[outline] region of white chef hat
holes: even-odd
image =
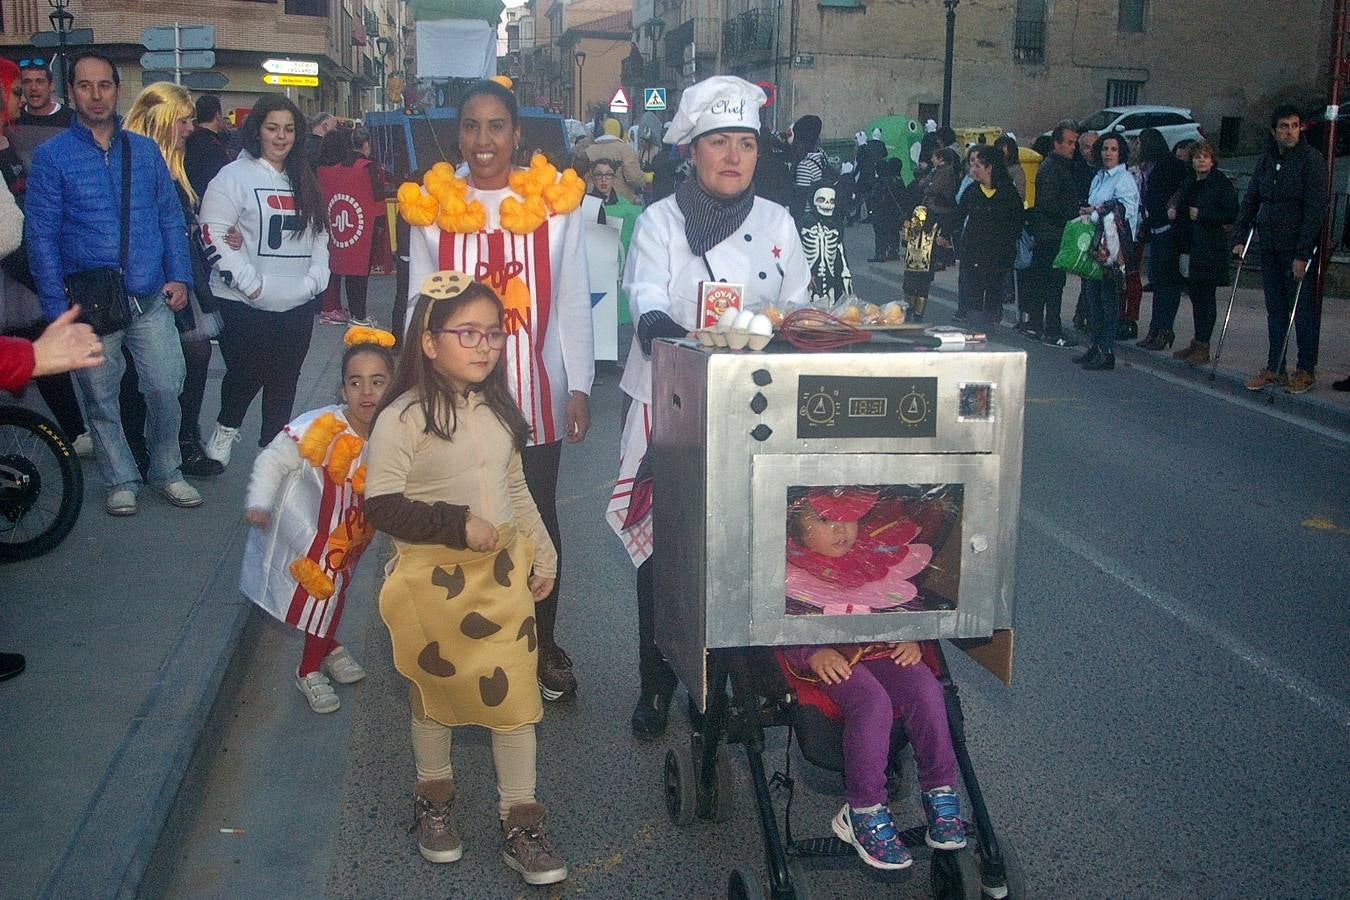
[[[729,130],[748,130],[758,132],[760,128],[759,109],[768,101],[764,89],[736,76],[719,75],[710,77],[685,89],[681,95],[678,109],[664,140],[668,144],[685,144],[704,134],[714,131]]]

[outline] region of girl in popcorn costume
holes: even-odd
[[[589,429],[588,397],[594,376],[592,309],[580,206],[587,185],[571,168],[561,172],[537,153],[524,169],[515,166],[521,136],[517,103],[508,78],[499,76],[470,85],[459,106],[456,125],[460,152],[469,170],[462,180],[447,162],[435,163],[419,185],[405,182],[398,190],[399,213],[409,224],[410,301],[415,300],[413,289],[434,272],[453,269],[489,286],[503,304],[504,368],[511,392],[532,431],[521,457],[526,479],[553,543],[561,555],[556,493],[563,441],[578,443]],[[545,700],[556,701],[574,698],[577,688],[570,659],[554,639],[558,592],[557,584],[538,610],[538,682]]]
[[[365,476],[366,441],[376,409],[393,377],[392,333],[357,326],[348,331],[342,365],[341,403],[310,411],[290,422],[256,458],[248,487],[245,518],[252,526],[247,540],[240,584],[242,592],[273,616],[305,632],[304,649],[295,682],[315,713],[331,713],[341,706],[329,678],[346,685],[363,679],[366,673],[336,639],[348,588],[358,562],[373,535],[362,511]]]

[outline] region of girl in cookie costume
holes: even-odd
[[[368,328],[351,328],[344,339],[347,346],[342,362],[341,404],[309,411],[288,424],[255,459],[247,493],[245,519],[253,526],[247,540],[241,578],[241,591],[273,616],[305,632],[304,650],[295,682],[315,713],[332,713],[341,705],[329,679],[348,685],[366,677],[363,669],[335,638],[355,567],[373,535],[362,512],[366,445],[370,424],[393,374],[392,334]]]
[[[504,305],[505,374],[514,399],[532,430],[522,455],[525,478],[555,547],[561,552],[556,495],[563,440],[580,443],[589,428],[588,396],[594,376],[591,300],[580,206],[586,185],[570,168],[561,173],[537,153],[526,170],[513,166],[521,136],[516,99],[504,76],[470,85],[459,106],[456,125],[460,152],[469,169],[467,179],[458,179],[449,163],[436,163],[421,184],[403,183],[398,192],[400,215],[410,223],[410,287],[437,270],[459,270],[489,285]],[[559,591],[555,579],[554,591],[538,606],[538,681],[545,700],[556,701],[575,697],[577,686],[569,657],[553,637]]]
[[[414,790],[415,825],[421,856],[434,863],[458,861],[463,852],[451,808],[455,794],[450,753],[452,726],[481,725],[491,730],[506,862],[530,885],[552,884],[567,878],[567,867],[551,848],[543,829],[544,808],[536,800],[536,724],[542,717],[541,696],[536,681],[538,643],[535,604],[549,595],[556,575],[557,556],[525,481],[520,455],[531,429],[512,397],[505,370],[507,334],[502,304],[491,288],[457,271],[431,273],[422,283],[395,380],[372,432],[365,510],[370,523],[393,536],[396,555],[387,568],[379,608],[391,635],[395,666],[411,682],[412,738],[417,780]]]

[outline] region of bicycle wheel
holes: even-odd
[[[55,424],[33,411],[17,406],[0,406],[0,563],[37,557],[56,547],[72,529],[78,517],[83,498],[83,476],[77,457]]]

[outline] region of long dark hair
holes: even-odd
[[[473,282],[455,297],[439,300],[423,294],[418,295],[395,376],[378,409],[376,418],[393,402],[406,393],[413,392],[426,420],[425,432],[445,440],[452,440],[458,424],[453,390],[422,350],[423,333],[440,329],[451,316],[465,305],[476,300],[489,300],[496,308],[500,318],[503,312],[501,301],[489,287],[479,282]],[[505,368],[506,354],[503,350],[496,365],[483,382],[469,389],[481,392],[484,401],[510,433],[517,449],[523,449],[532,431],[510,391]]]
[[[335,165],[351,165],[355,159],[355,154],[351,137],[351,132],[343,128],[335,128],[324,136],[320,144],[317,163],[319,167]]]
[[[308,128],[304,115],[292,101],[280,94],[265,94],[254,106],[241,128],[242,147],[253,157],[261,159],[261,127],[268,114],[277,111],[286,111],[292,115],[295,125],[295,141],[286,157],[283,168],[290,182],[296,206],[295,213],[301,225],[300,231],[311,229],[317,232],[325,231],[327,223],[325,207],[305,150],[304,143]]]
[[[1172,155],[1165,138],[1157,128],[1149,127],[1141,130],[1139,134],[1139,146],[1140,158],[1142,162],[1155,163],[1167,157]]]
[[[991,185],[995,190],[1006,189],[1015,190],[1015,186],[1010,175],[1002,153],[994,147],[986,144],[977,144],[970,148],[967,158],[976,157],[991,168]]]
[[[791,158],[794,162],[802,160],[809,152],[818,148],[823,123],[819,116],[812,115],[803,115],[792,125],[792,141],[790,149]]]

